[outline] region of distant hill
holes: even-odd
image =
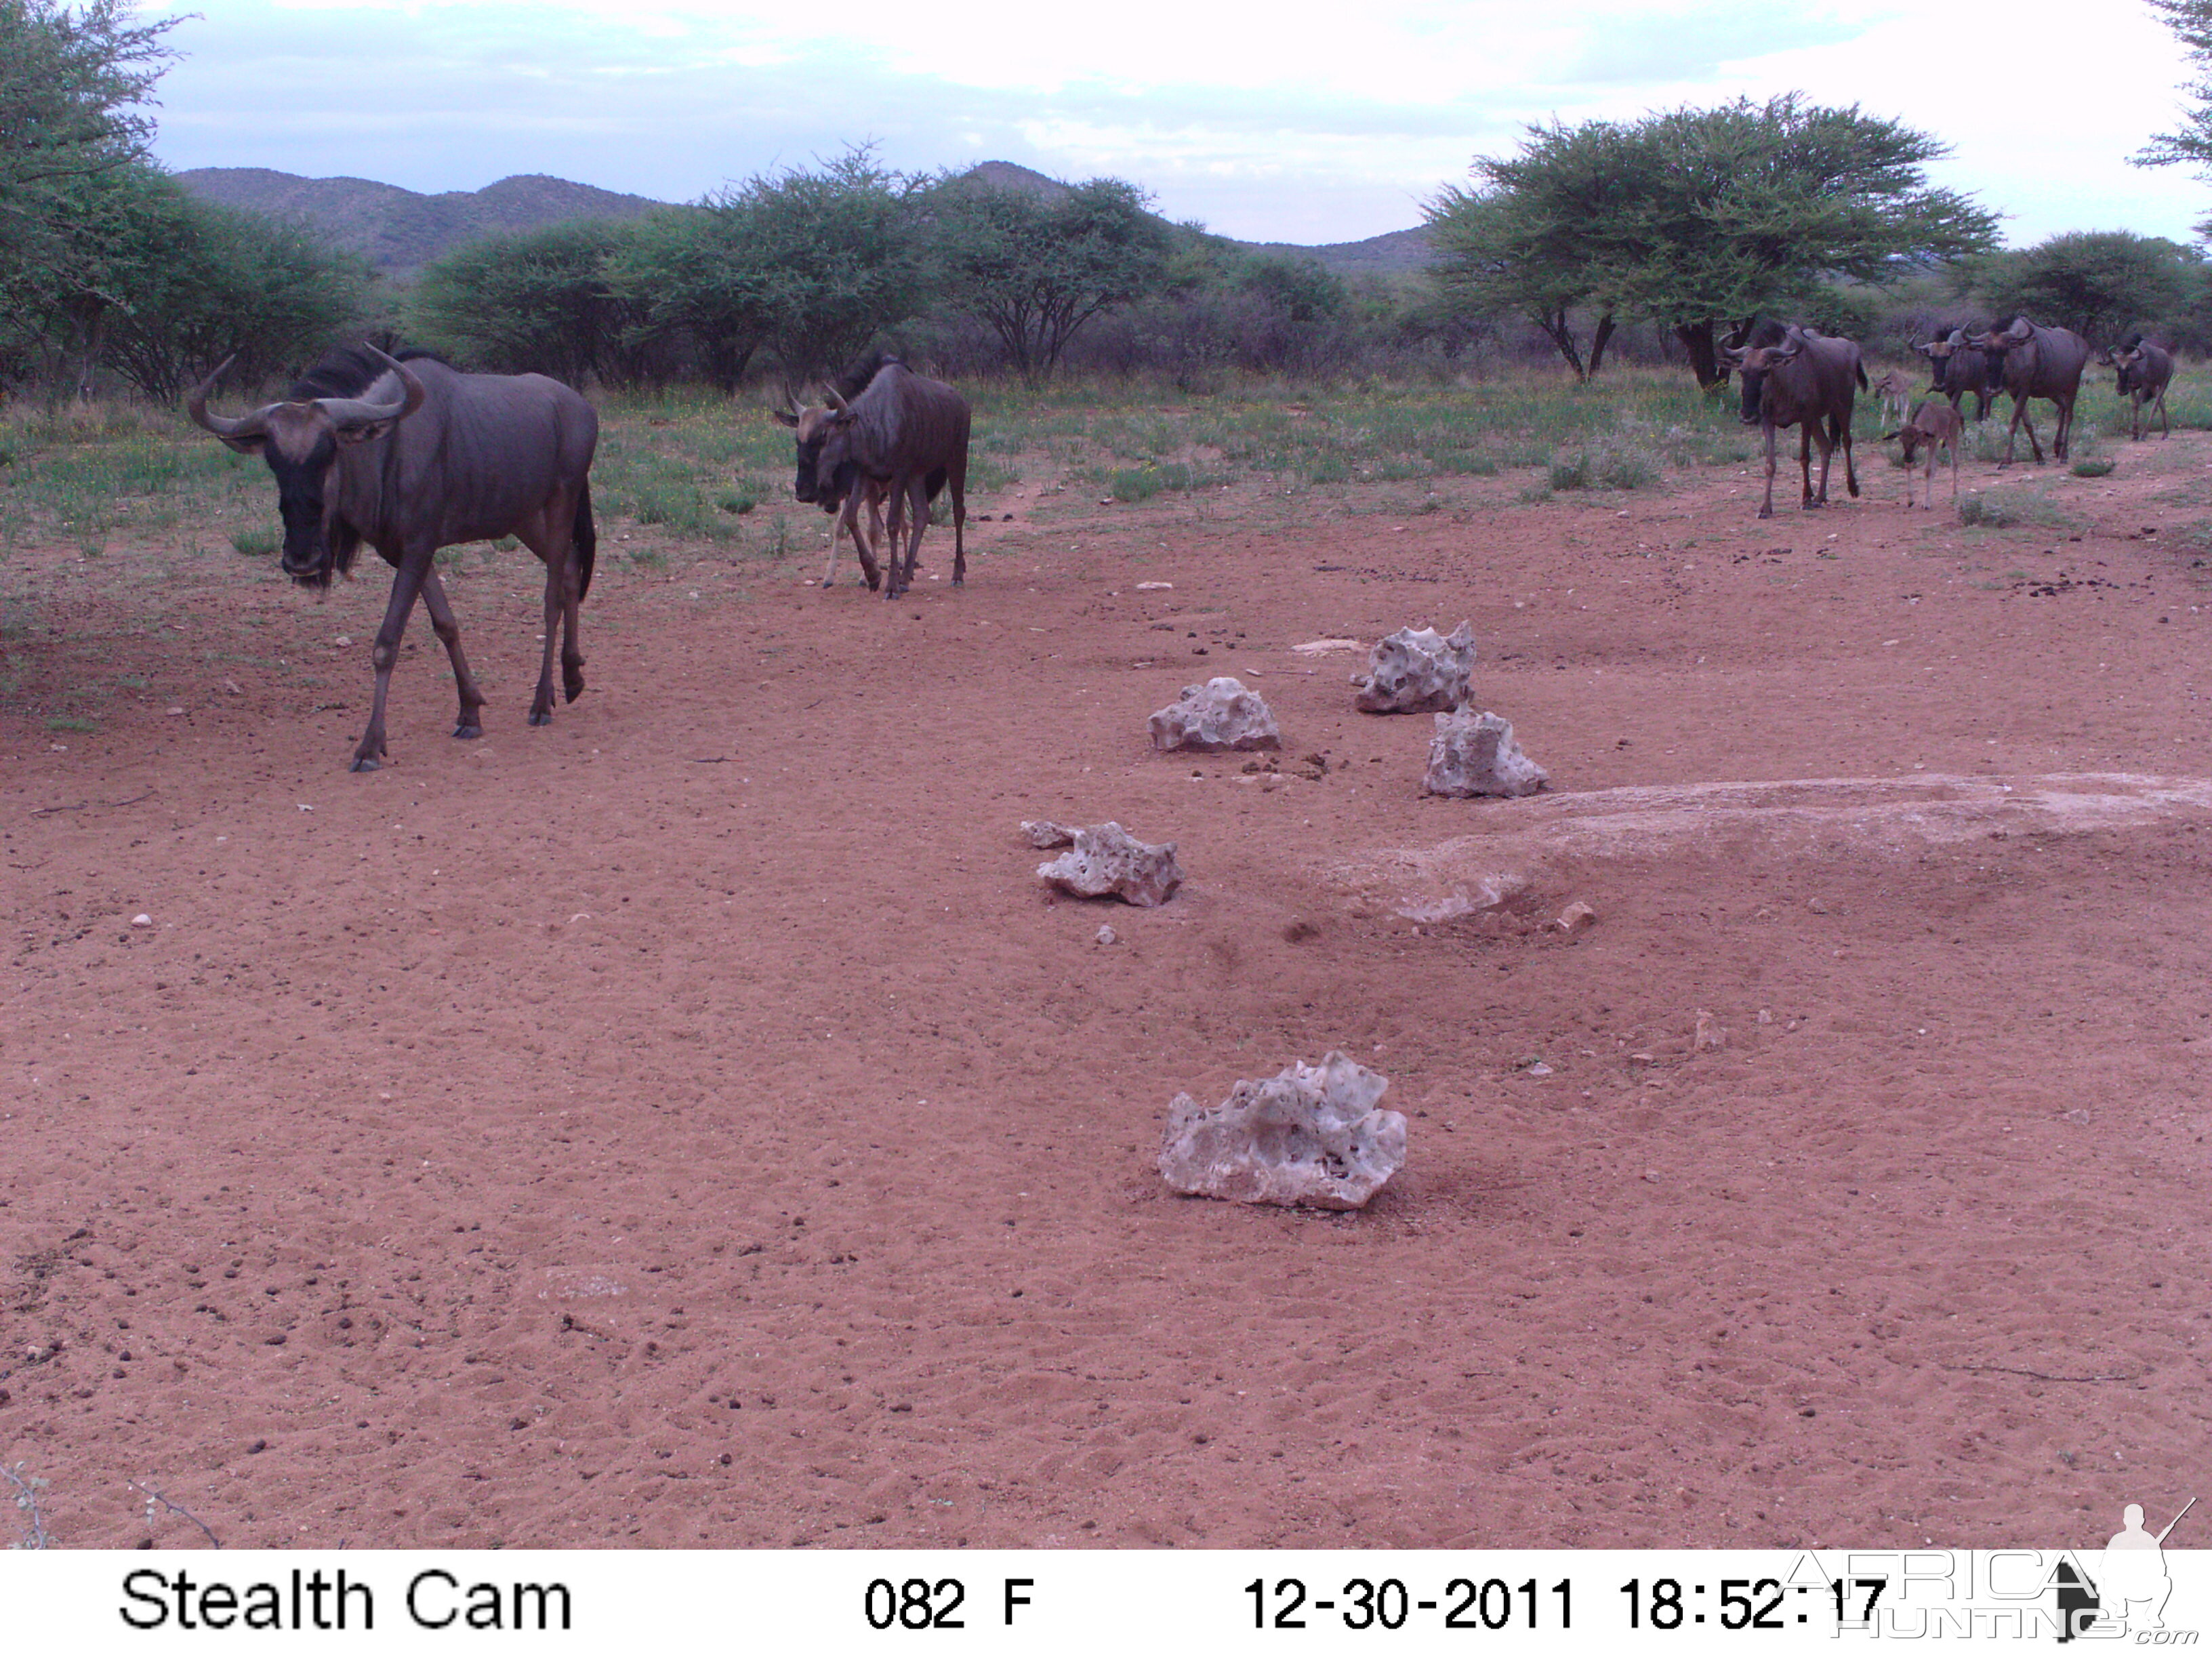
[[[1274,243],[1237,245],[1254,252],[1310,258],[1341,276],[1397,275],[1419,270],[1429,264],[1431,246],[1427,228],[1417,227],[1352,242],[1314,246]]]
[[[277,217],[302,221],[325,232],[337,245],[362,255],[392,276],[408,276],[447,251],[489,234],[531,229],[581,219],[634,219],[665,204],[544,175],[514,175],[479,190],[427,195],[369,180],[346,177],[315,179],[262,168],[200,168],[175,174],[184,187],[204,198]]]
[[[455,247],[483,237],[583,219],[633,219],[668,204],[544,175],[514,175],[479,190],[427,195],[369,180],[346,177],[315,179],[263,168],[199,168],[174,175],[187,189],[209,200],[313,225],[387,274],[404,277]],[[1391,276],[1419,270],[1428,260],[1426,229],[1414,228],[1354,242],[1317,246],[1214,240],[1247,252],[1311,258],[1340,276]],[[962,176],[988,188],[1025,191],[1050,200],[1067,191],[1066,184],[1016,163],[988,160]]]

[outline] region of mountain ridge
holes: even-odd
[[[406,277],[449,251],[484,237],[580,220],[629,220],[674,204],[541,174],[511,175],[477,191],[423,193],[374,180],[346,176],[312,179],[266,167],[201,167],[177,173],[177,181],[196,195],[227,205],[307,223],[388,275]],[[1314,246],[1214,238],[1246,252],[1311,259],[1340,276],[1393,276],[1419,270],[1428,260],[1427,230],[1416,227],[1356,241]],[[1070,186],[1018,163],[987,160],[963,174],[991,188],[1024,190],[1052,199]]]

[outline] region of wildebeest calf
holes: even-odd
[[[1885,421],[1900,428],[1910,419],[1911,406],[1911,393],[1906,377],[1892,369],[1871,383],[1870,392],[1881,399]]]
[[[1923,509],[1932,507],[1932,477],[1940,451],[1949,451],[1954,507],[1959,492],[1959,442],[1965,427],[1962,415],[1944,400],[1932,397],[1922,402],[1909,420],[1898,429],[1884,435],[1883,441],[1901,438],[1906,473],[1907,508],[1913,507],[1911,470],[1920,452],[1925,451]]]

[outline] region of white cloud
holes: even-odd
[[[1548,11],[1518,0],[1384,0],[1361,9],[1284,0],[1256,23],[1249,6],[1162,0],[1060,9],[1006,0],[915,8],[909,0],[848,0],[834,8],[681,0],[199,0],[204,15],[174,33],[187,58],[163,82],[161,153],[173,166],[264,166],[312,174],[352,173],[425,190],[476,187],[511,172],[545,172],[666,199],[690,199],[726,181],[877,139],[890,165],[921,170],[1000,156],[1066,177],[1112,172],[1152,187],[1164,211],[1254,240],[1346,240],[1417,222],[1420,200],[1463,177],[1473,155],[1511,149],[1528,121],[1635,116],[1649,109],[1791,90],[1899,118],[1955,147],[1939,178],[2007,213],[2012,240],[2112,225],[2178,236],[2212,210],[2212,185],[2125,164],[2153,132],[2173,124],[2188,67],[2141,0],[2087,0],[2055,27],[2002,0],[1949,0],[1939,15],[1895,0],[1719,0],[1711,4],[1614,3]],[[2111,61],[2151,67],[2124,78],[2101,70]]]

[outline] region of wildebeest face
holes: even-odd
[[[1745,424],[1756,426],[1762,422],[1761,406],[1765,380],[1774,368],[1797,357],[1802,348],[1794,337],[1778,345],[1753,347],[1745,349],[1736,360],[1741,380],[1741,421]]]
[[[289,455],[282,441],[271,441],[263,452],[278,485],[279,509],[284,529],[281,567],[295,580],[307,586],[328,586],[333,559],[328,506],[334,494],[338,443],[334,433],[311,429],[301,434],[308,440],[303,455]]]
[[[821,502],[826,510],[835,511],[836,501],[826,495],[823,486],[832,476],[819,465],[825,438],[840,418],[833,410],[809,406],[793,412],[771,410],[777,421],[795,429],[796,452],[794,495],[800,502]]]
[[[1951,359],[1963,340],[1963,333],[1956,331],[1915,348],[1929,361],[1931,375],[1931,390],[1941,391],[1945,389],[1951,367]]]
[[[270,404],[243,417],[212,416],[206,404],[229,359],[186,398],[190,416],[236,452],[263,456],[277,482],[284,537],[281,567],[302,586],[327,586],[334,568],[349,564],[359,534],[340,527],[337,508],[341,449],[385,438],[400,421],[421,407],[428,393],[412,370],[378,350],[401,385],[398,398],[325,398]]]
[[[280,514],[284,532],[280,567],[299,584],[318,587],[329,586],[337,559],[337,506],[341,448],[379,438],[390,429],[391,422],[340,427],[317,403],[278,404],[266,410],[260,431],[224,438],[233,449],[263,456],[277,483]]]

